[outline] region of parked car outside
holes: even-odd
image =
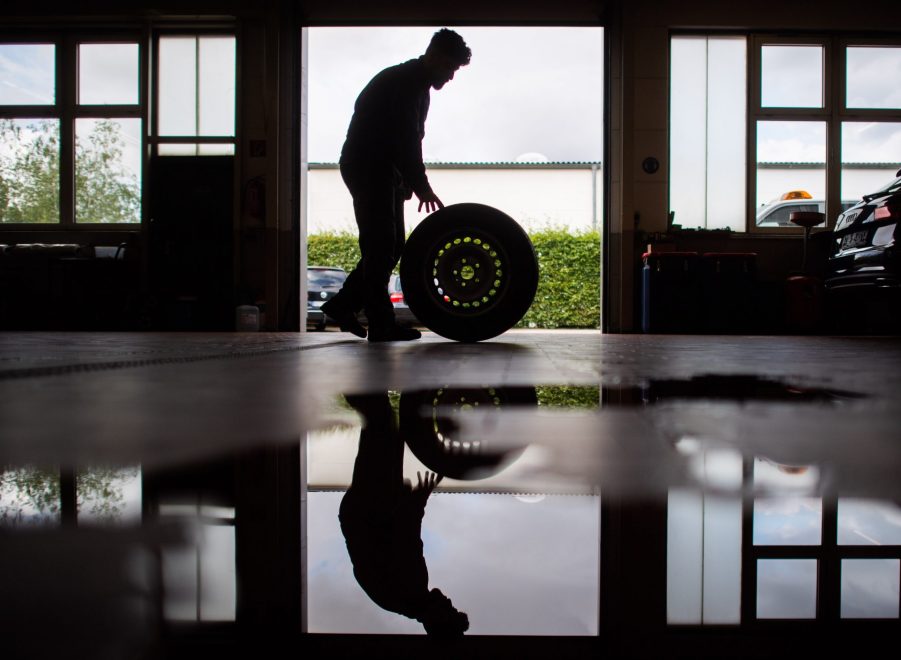
[[[335,295],[341,289],[348,274],[343,269],[335,267],[309,266],[307,270],[307,328],[321,331],[326,329],[328,321],[326,316],[321,309],[322,304]]]
[[[790,214],[797,211],[825,213],[825,200],[814,200],[808,192],[801,190],[794,190],[788,192],[760,207],[756,214],[756,226],[761,227],[798,227],[790,221]],[[846,210],[857,203],[855,199],[842,202],[842,211]]]
[[[340,268],[334,267],[311,266],[307,268],[308,300],[307,305],[307,329],[323,331],[331,321],[321,310],[323,303],[333,297],[342,287],[347,277],[347,272]],[[389,297],[394,307],[396,323],[404,326],[417,325],[418,321],[404,300],[400,277],[397,273],[391,275],[388,286]],[[357,316],[361,323],[367,324],[366,315],[362,312]]]
[[[901,291],[901,253],[898,249],[898,241],[901,234],[901,169],[895,179],[876,191],[863,196],[862,200],[842,213],[837,220],[833,235],[833,243],[827,266],[826,287],[829,292],[845,291],[856,292],[871,290]]]
[[[397,324],[406,326],[419,325],[418,321],[408,306],[405,302],[401,285],[401,280],[399,274],[392,274],[388,286],[389,296],[394,307],[395,317]]]

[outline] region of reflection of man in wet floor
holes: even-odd
[[[421,538],[421,526],[428,497],[442,478],[428,472],[419,476],[416,487],[403,478],[402,470],[404,447],[387,394],[347,396],[347,400],[364,418],[351,486],[340,504],[339,518],[356,579],[367,594],[379,607],[420,621],[429,635],[450,636],[461,635],[469,626],[467,615],[456,610],[439,589],[428,589],[428,575]]]
[[[416,329],[396,327],[393,307],[386,289],[391,275],[400,258],[405,239],[403,204],[414,192],[419,200],[418,210],[431,212],[444,206],[430,186],[422,159],[422,141],[430,100],[430,87],[439,90],[454,77],[456,70],[470,62],[471,52],[460,35],[448,29],[443,29],[434,34],[424,56],[382,70],[368,83],[357,99],[340,160],[340,172],[353,198],[355,218],[358,226],[361,258],[337,295],[321,307],[323,311],[338,322],[342,330],[366,337],[366,330],[356,319],[356,313],[364,307],[369,323],[368,337],[370,341],[416,340],[421,335]]]

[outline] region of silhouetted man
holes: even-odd
[[[368,337],[370,341],[417,340],[421,335],[416,329],[397,327],[387,287],[392,272],[400,258],[405,239],[403,204],[415,194],[420,202],[417,210],[431,212],[444,206],[430,186],[422,159],[422,142],[430,100],[430,89],[439,90],[454,77],[455,72],[470,61],[471,52],[460,35],[448,29],[442,29],[434,34],[424,55],[381,71],[368,83],[357,99],[340,160],[340,172],[352,196],[356,222],[359,230],[360,260],[337,295],[322,306],[322,310],[338,322],[342,330],[365,338],[368,331],[355,319],[359,309],[365,309],[369,324]]]
[[[419,474],[416,488],[402,476],[404,446],[387,393],[382,394],[346,396],[348,403],[361,413],[364,419],[351,484],[340,505],[339,518],[356,579],[369,597],[382,608],[415,619],[423,624],[427,634],[448,637],[462,635],[469,626],[467,615],[455,609],[450,601],[440,590],[428,588],[428,572],[423,553],[421,526],[428,497],[442,478],[426,471],[424,478]]]

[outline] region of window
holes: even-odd
[[[673,38],[671,57],[670,142],[671,179],[670,184],[670,209],[675,213],[674,221],[685,227],[742,230],[744,226],[746,190],[745,164],[746,126],[746,81],[747,39],[741,36],[689,36]]]
[[[749,134],[754,161],[747,167],[752,176],[748,186],[753,192],[753,229],[764,228],[768,231],[795,231],[788,217],[791,212],[799,209],[788,207],[775,222],[770,210],[773,205],[792,197],[804,199],[812,206],[822,203],[828,216],[830,209],[827,200],[827,164],[829,119],[832,105],[831,78],[827,75],[829,59],[832,53],[830,42],[813,39],[785,39],[773,37],[756,37],[753,41],[751,101]]]
[[[234,155],[236,68],[236,44],[234,35],[161,35],[158,40],[157,116],[155,136],[156,150],[159,155]]]
[[[159,503],[158,516],[164,520],[177,521],[194,529],[193,542],[163,549],[161,559],[164,598],[163,617],[170,621],[234,621],[236,616],[237,592],[235,521],[235,511],[233,507],[207,504],[201,493],[194,502],[166,501]]]
[[[131,224],[141,222],[141,203],[143,114],[141,61],[142,53],[137,37],[74,39],[58,36],[30,43],[0,43],[0,223],[52,224]]]
[[[56,45],[52,43],[0,44],[0,223],[54,223],[59,221],[60,124],[56,111]]]
[[[899,579],[901,575],[901,508],[892,502],[821,495],[825,475],[815,466],[781,464],[763,456],[750,459],[730,449],[707,446],[701,439],[684,437],[675,446],[688,459],[686,465],[702,489],[681,488],[669,490],[667,506],[667,625],[759,625],[766,621],[814,619],[833,621],[840,619],[899,619]]]
[[[143,181],[147,140],[159,154],[218,155],[235,153],[236,39],[230,34],[157,36],[154,121],[148,137],[147,65],[143,44],[138,34],[92,35],[53,34],[27,41],[0,38],[0,224],[129,225],[140,223],[143,215]]]
[[[813,209],[826,213],[826,225],[832,226],[839,213],[892,178],[901,165],[901,47],[901,42],[852,40],[835,37],[816,37],[679,35],[671,40],[670,156],[671,160],[670,207],[678,224],[689,227],[776,232],[801,232],[789,219],[791,211]]]

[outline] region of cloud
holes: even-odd
[[[468,28],[457,28],[473,51],[472,64],[461,69],[445,89],[433,93],[424,143],[425,160],[454,161],[511,161],[524,152],[542,152],[552,160],[600,160],[602,151],[603,31],[599,28]],[[309,159],[314,162],[337,160],[357,94],[378,70],[422,54],[434,28],[310,28],[309,33]]]

